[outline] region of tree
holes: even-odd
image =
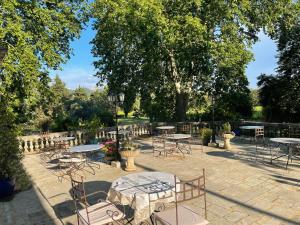
[[[264,113],[267,120],[275,122],[299,122],[300,108],[300,94],[299,92],[300,86],[300,24],[298,20],[295,25],[290,27],[285,27],[285,24],[281,24],[281,28],[278,32],[278,39],[277,43],[278,49],[278,63],[277,74],[273,75],[262,75],[258,78],[259,92],[261,102],[264,107]]]
[[[124,102],[122,106],[125,114],[126,119],[128,117],[128,113],[133,109],[133,106],[135,102],[137,96],[135,95],[137,94],[135,90],[134,91],[133,87],[129,87],[125,89],[124,94]]]
[[[7,107],[7,101],[0,97],[0,155],[0,180],[6,179],[10,179],[15,178],[16,174],[20,172],[21,165],[20,161],[22,158],[22,153],[19,147],[19,143],[17,137],[18,133],[15,125],[14,116],[13,112]]]
[[[94,25],[97,34],[93,41],[93,53],[98,59],[94,64],[98,70],[97,75],[102,83],[107,82],[110,88],[116,90],[121,90],[129,83],[135,85],[135,89],[140,92],[142,103],[154,104],[156,114],[161,113],[161,117],[168,117],[180,121],[185,120],[189,99],[194,97],[195,93],[202,94],[207,91],[212,74],[221,70],[234,71],[233,75],[237,75],[236,79],[245,79],[239,75],[244,75],[246,66],[253,57],[249,49],[257,39],[258,33],[262,27],[271,34],[274,30],[274,24],[281,16],[285,12],[294,6],[293,1],[279,0],[270,2],[265,0],[257,1],[209,1],[181,0],[177,1],[165,0],[110,0],[106,1],[96,0],[93,7],[95,20]],[[149,111],[154,112],[150,109],[144,110]]]
[[[66,62],[71,53],[70,43],[73,39],[78,37],[82,28],[82,24],[86,21],[87,0],[79,0],[49,1],[39,0],[33,1],[11,0],[9,1],[0,1],[0,47],[4,47],[8,50],[3,61],[0,65],[0,95],[10,100],[8,104],[14,107],[16,112],[24,111],[24,107],[29,107],[39,101],[38,94],[47,84],[44,80],[48,81],[48,74],[47,69],[57,69],[61,63]]]

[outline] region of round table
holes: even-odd
[[[129,132],[130,131],[125,131],[122,130],[118,131],[119,136],[120,135],[124,135],[124,136],[128,134]],[[116,131],[109,131],[108,133],[112,135],[116,135]]]
[[[163,130],[170,130],[175,129],[175,126],[158,126],[160,127],[156,127],[156,129]]]
[[[249,130],[264,129],[264,126],[241,126],[239,127],[240,129]]]
[[[175,128],[175,126],[160,126],[156,127],[156,129],[161,131],[163,135],[167,135],[167,134],[172,132]]]
[[[76,138],[74,137],[54,137],[53,140],[54,142],[58,142],[67,141],[73,140]]]
[[[100,144],[90,144],[88,145],[80,145],[71,147],[69,150],[71,153],[86,153],[100,150],[104,145]]]
[[[294,145],[300,145],[300,138],[270,138],[270,141],[279,143],[283,144]]]
[[[173,174],[161,172],[141,172],[127,175],[119,178],[113,182],[110,189],[108,193],[108,199],[113,202],[116,201],[120,202],[124,205],[130,205],[134,210],[134,221],[136,225],[143,221],[149,218],[151,214],[155,208],[155,203],[160,202],[172,202],[175,200],[173,192],[175,189],[175,178]]]
[[[100,165],[90,160],[89,157],[87,157],[88,154],[93,152],[98,151],[105,146],[102,144],[91,144],[87,145],[84,145],[74,146],[69,149],[70,153],[75,153],[84,154],[85,156],[85,162],[88,167],[92,170],[93,174],[95,174],[95,171],[91,164],[93,164],[100,168]],[[104,158],[104,155],[100,157],[103,158]]]
[[[287,146],[287,154],[285,154],[275,158],[273,159],[277,159],[280,158],[284,156],[288,156],[286,167],[287,168],[290,159],[291,161],[293,157],[294,158],[299,158],[295,156],[294,156],[293,152],[293,148],[290,147],[293,146],[300,146],[300,138],[270,138],[270,141],[275,142],[279,144],[282,144]]]
[[[179,141],[189,139],[191,138],[191,135],[187,134],[173,134],[171,135],[166,137],[167,140],[170,140],[175,142],[176,144],[176,149],[184,155],[185,153],[190,154],[191,154],[191,147],[189,143],[182,143],[183,146],[181,147],[179,147]]]
[[[173,134],[169,136],[168,135],[167,139],[176,141],[180,140],[187,139],[191,138],[191,135],[187,134]]]

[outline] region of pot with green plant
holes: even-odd
[[[209,142],[210,143],[212,135],[212,129],[208,128],[202,128],[200,131],[200,137],[204,146],[208,146]]]
[[[120,154],[121,154],[122,157],[127,158],[126,166],[125,170],[128,171],[134,171],[136,170],[135,163],[135,159],[139,154],[140,152],[138,148],[138,145],[134,144],[127,139],[127,140],[123,142]]]
[[[229,122],[227,122],[223,124],[223,129],[222,127],[224,142],[224,149],[230,150],[231,148],[230,140],[235,137],[235,135],[231,130],[231,126]]]
[[[23,156],[22,152],[19,148],[19,142],[17,138],[18,133],[17,128],[14,121],[14,115],[12,111],[8,109],[7,105],[4,100],[0,98],[0,199],[11,196],[13,194],[15,185],[15,181],[18,174],[22,169],[21,160]]]

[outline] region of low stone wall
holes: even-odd
[[[69,132],[63,132],[49,133],[46,135],[37,135],[23,136],[19,137],[19,148],[26,154],[31,154],[38,153],[42,149],[49,146],[53,145],[54,143],[53,139],[59,137],[73,136],[76,139],[69,141],[70,146],[83,144],[86,143],[87,137],[88,135],[86,131],[71,131]],[[150,124],[138,124],[140,125],[135,125],[119,126],[119,129],[126,129],[130,130],[132,136],[135,137],[142,135],[147,135],[151,134],[151,128]],[[109,134],[108,132],[115,130],[115,127],[111,127],[107,128],[104,128],[97,131],[95,135],[95,139],[107,138],[116,139],[116,135]]]
[[[253,121],[241,120],[239,121],[229,121],[231,125],[232,129],[232,130],[239,129],[239,126],[252,125],[260,126],[264,126],[264,129],[265,137],[285,137],[300,138],[300,124],[292,123],[275,123],[261,122]],[[228,121],[215,121],[215,126],[218,134],[222,129],[222,125]],[[212,121],[208,121],[209,126],[212,127]]]

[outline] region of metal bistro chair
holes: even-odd
[[[166,208],[160,207],[161,211],[156,211],[151,215],[151,219],[155,224],[172,225],[206,225],[209,223],[207,220],[206,198],[205,185],[205,171],[203,168],[203,173],[201,176],[191,180],[183,181],[179,181],[174,175],[175,183],[175,207]],[[205,218],[201,217],[195,210],[185,205],[181,205],[180,203],[188,201],[193,199],[200,198],[202,195],[204,198],[204,202]],[[180,187],[180,190],[177,188]]]
[[[152,138],[152,142],[153,156],[165,156],[165,141],[163,136],[153,136]]]
[[[124,206],[119,203],[113,203],[105,199],[99,199],[97,204],[90,205],[87,201],[88,194],[86,195],[83,181],[82,177],[80,182],[75,180],[71,176],[71,182],[72,186],[71,193],[75,206],[77,217],[78,225],[82,224],[83,225],[100,225],[116,223],[117,224],[126,224],[128,221],[125,222],[126,218],[125,210]],[[101,193],[107,196],[106,192],[100,191],[91,194]]]
[[[190,156],[192,153],[191,142],[192,141],[188,139],[186,140],[182,140],[178,141],[178,146],[177,146],[180,152],[185,155],[185,154],[189,154]]]
[[[176,143],[166,140],[166,137],[164,136],[153,136],[152,141],[153,152],[153,156],[162,156],[166,157],[176,152]],[[155,154],[158,153],[158,155]]]
[[[264,155],[266,151],[265,152],[264,150],[266,150],[266,143],[264,135],[264,128],[258,128],[256,129],[255,130],[254,138],[255,146],[255,160],[257,160],[257,156],[258,156],[260,150],[263,150],[263,151],[261,151]]]

